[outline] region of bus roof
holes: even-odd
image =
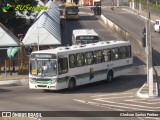
[[[118,40],[120,41],[112,40],[114,41],[101,41],[97,43],[94,43],[82,45],[80,44],[81,45],[76,45],[68,46],[58,47],[54,49],[43,50],[31,52],[34,53],[48,53],[57,54],[64,53],[64,56],[66,52],[69,52],[69,54],[74,53],[89,51],[90,49],[90,51],[94,50],[103,49],[109,48],[122,46],[125,45],[123,46],[128,45],[130,45],[130,42],[128,41],[122,41]]]
[[[74,31],[73,29],[73,34],[75,37],[78,36],[84,36],[91,35],[98,36],[98,34],[92,29],[75,29]]]

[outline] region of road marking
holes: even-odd
[[[136,102],[140,103],[147,104],[156,104],[158,103],[153,103],[152,101],[152,103],[140,101],[134,100],[124,100],[126,101],[138,103]]]
[[[111,105],[111,104],[100,104],[95,102],[91,102],[91,101],[84,101],[84,100],[79,100],[79,99],[72,99],[78,102],[84,103],[84,104],[94,105],[94,106],[103,107],[103,108],[108,108],[108,109],[117,110],[117,111],[124,111],[124,109],[113,108],[115,106],[115,107],[123,107],[123,108],[128,108],[128,107],[125,107],[125,106],[117,106],[117,105]],[[142,117],[137,117],[138,119],[140,119],[140,120],[144,120],[144,118],[151,120],[152,119],[152,120],[159,120],[159,118],[155,118],[155,117],[144,117],[142,118]],[[132,109],[136,109],[136,110],[143,110],[146,111],[146,109],[137,109],[137,108],[132,108]],[[148,111],[155,111],[155,110],[148,110]],[[110,108],[107,107],[110,106]],[[129,108],[130,108],[130,107]]]
[[[160,101],[160,99],[151,99],[147,101],[152,101],[150,102],[155,101]]]
[[[134,94],[132,93],[122,93],[118,94],[112,94],[102,95],[104,94],[100,95],[96,95],[90,97],[94,97],[105,96],[112,96],[125,94]]]
[[[130,109],[134,110],[138,110],[147,111],[145,110],[150,111],[154,111],[156,110],[148,109],[134,108],[129,107],[125,106],[118,105],[106,104],[102,104],[94,102],[81,100],[75,99],[74,98],[75,101],[86,104],[93,105],[100,107],[102,107],[114,110],[120,111],[124,111],[124,107],[125,109],[129,109],[132,110]],[[123,109],[118,109],[121,108]]]
[[[121,98],[125,98],[128,97],[126,98],[133,97],[135,96],[123,96],[121,97],[116,97],[104,98],[97,98],[100,99],[114,99]]]
[[[74,100],[81,103],[86,103],[86,101],[77,99],[72,99]]]
[[[100,104],[95,102],[86,101],[77,99],[72,99],[74,100],[81,103],[92,105],[105,108],[119,111],[123,111],[123,109],[117,109],[119,108],[114,109],[116,108],[111,108],[107,106],[111,106],[109,104],[105,104],[104,106],[104,104]]]
[[[145,108],[152,109],[153,107],[143,106],[139,105],[135,105],[131,104],[121,103],[110,101],[99,99],[92,99],[94,100],[108,103],[114,104],[125,105],[130,106],[132,107],[128,107],[126,108],[136,107]],[[159,111],[160,107],[155,107],[153,108],[158,109]],[[139,108],[131,108],[134,109],[138,109],[141,110]],[[155,111],[153,110],[148,110],[151,111]],[[120,107],[124,107],[126,106],[122,106]],[[147,109],[142,109],[145,110]]]

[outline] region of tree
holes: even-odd
[[[37,5],[37,1],[35,0],[7,0],[9,1],[5,0],[0,0],[0,16],[4,16],[2,17],[0,17],[0,22],[6,26],[7,28],[11,28],[13,29],[14,27],[22,25],[26,23],[26,19],[22,19],[16,15],[15,7],[18,5],[25,5],[30,4],[31,6],[35,6]],[[28,14],[26,15],[30,16],[32,11],[28,11]],[[8,12],[4,12],[3,9],[4,7],[7,11]],[[23,14],[24,11],[18,11]],[[10,5],[9,7],[7,6]]]

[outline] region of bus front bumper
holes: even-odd
[[[50,84],[52,85],[48,84],[34,84],[30,82],[29,83],[29,88],[32,89],[45,89],[52,90],[56,90],[56,84]]]

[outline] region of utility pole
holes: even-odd
[[[117,7],[119,7],[119,0],[117,0]]]
[[[152,56],[152,50],[151,35],[150,20],[150,7],[149,0],[147,0],[147,14],[148,12],[147,21],[147,37],[146,35],[147,38],[147,42],[146,40],[147,44],[147,81],[148,83],[147,82],[149,89],[149,95],[150,97],[154,96],[153,93],[153,71]]]
[[[135,7],[135,0],[132,0],[132,8],[134,11]]]
[[[141,0],[139,0],[139,12],[143,11],[142,10]]]

